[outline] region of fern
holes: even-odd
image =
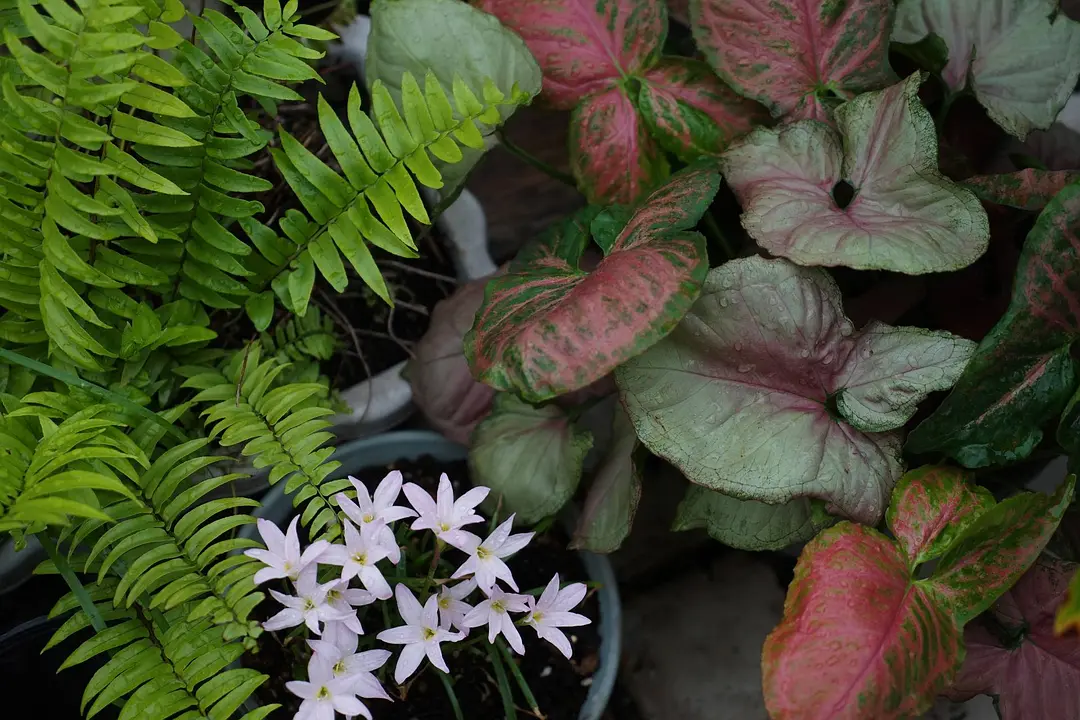
[[[206,621],[188,622],[186,609],[181,608],[149,618],[141,609],[116,609],[103,602],[115,589],[115,580],[95,585],[89,592],[108,627],[83,642],[62,665],[62,670],[110,653],[110,657],[92,676],[84,692],[81,706],[89,719],[115,701],[126,698],[120,720],[180,717],[185,719],[226,720],[246,706],[255,690],[269,677],[251,669],[233,667],[244,651],[243,645],[233,642],[223,643],[219,631]],[[90,627],[90,621],[84,610],[78,609],[49,640],[46,650]],[[59,600],[49,617],[59,617],[80,607],[72,593]],[[279,706],[271,705],[247,711],[240,720],[262,720]]]
[[[29,407],[13,411],[0,419],[0,444],[3,460],[0,464],[0,532],[15,533],[17,538],[50,525],[68,525],[73,517],[110,521],[97,495],[127,497],[133,496],[121,477],[132,479],[138,474],[135,465],[147,466],[145,455],[120,429],[121,423],[110,416],[115,410],[103,404],[74,412],[59,424]]]
[[[267,353],[274,356],[279,363],[291,365],[282,375],[283,382],[317,382],[329,388],[329,378],[321,374],[320,362],[329,360],[340,346],[332,319],[322,314],[316,307],[302,317],[291,316],[277,326],[272,333],[265,332],[260,334],[260,343]]]
[[[334,411],[322,405],[307,405],[307,401],[325,392],[325,387],[318,383],[294,383],[273,387],[274,381],[289,367],[272,357],[262,360],[261,344],[253,343],[222,372],[202,369],[186,369],[191,375],[184,385],[201,391],[193,400],[197,403],[213,403],[203,414],[214,438],[225,448],[243,444],[241,452],[246,457],[252,457],[255,468],[271,467],[268,481],[273,484],[286,479],[286,492],[293,493],[294,506],[304,508],[300,518],[314,536],[322,533],[333,540],[342,533],[332,495],[350,486],[347,480],[326,480],[341,464],[329,460],[334,448],[324,446],[334,436],[326,430],[331,424],[324,419]]]
[[[118,181],[163,194],[183,194],[179,187],[144,166],[122,148],[125,141],[185,148],[199,144],[188,136],[137,114],[178,117],[194,116],[192,109],[165,89],[183,86],[187,78],[161,58],[139,48],[167,48],[180,38],[164,24],[182,17],[184,10],[180,0],[124,5],[118,0],[90,0],[76,8],[58,0],[42,2],[43,15],[30,0],[17,0],[20,24],[4,27],[4,43],[21,73],[3,74],[0,158],[0,304],[23,319],[18,323],[5,318],[5,339],[15,342],[39,341],[46,333],[54,354],[88,370],[100,370],[119,352],[120,334],[85,300],[86,288],[115,289],[164,281],[163,272],[123,252],[122,238],[139,237],[154,243],[157,235],[140,215],[129,192]],[[147,23],[149,35],[140,32],[136,23]],[[20,35],[34,41],[42,50],[34,50]],[[30,89],[22,91],[15,81],[25,81]]]
[[[300,96],[280,83],[322,78],[307,63],[324,55],[296,41],[296,37],[334,38],[329,32],[294,22],[295,4],[270,27],[245,6],[232,5],[243,21],[243,28],[219,12],[210,10],[192,20],[207,51],[184,40],[177,49],[176,64],[192,82],[177,93],[198,112],[197,118],[171,120],[170,125],[201,142],[194,150],[136,145],[133,150],[158,172],[189,193],[181,197],[150,196],[140,199],[142,208],[169,241],[160,247],[133,241],[131,250],[139,256],[152,255],[162,260],[173,285],[164,291],[168,297],[182,296],[218,309],[238,308],[250,292],[243,280],[255,273],[249,267],[253,248],[234,233],[237,221],[246,222],[264,210],[261,204],[242,196],[272,189],[270,182],[245,172],[251,168],[249,158],[263,149],[272,136],[247,116],[240,103],[244,95],[268,106],[279,100],[302,100]]]
[[[372,105],[379,129],[361,109],[360,95],[354,85],[350,94],[347,111],[351,134],[322,96],[317,107],[322,132],[343,174],[339,174],[284,130],[279,131],[281,147],[272,149],[274,161],[312,220],[295,211],[286,214],[279,223],[286,237],[277,251],[281,261],[269,282],[284,306],[300,316],[306,312],[317,270],[338,293],[348,285],[343,257],[372,289],[389,304],[393,301],[365,241],[402,257],[416,257],[416,248],[401,208],[422,223],[430,222],[418,191],[417,182],[432,189],[442,187],[442,178],[428,154],[451,164],[462,159],[461,145],[482,149],[484,142],[477,123],[497,124],[500,120],[499,106],[524,103],[529,98],[515,89],[508,99],[491,81],[485,83],[482,103],[459,77],[453,83],[454,106],[433,73],[428,72],[422,91],[412,74],[404,73],[402,84],[402,116],[385,86],[376,81],[372,88]]]

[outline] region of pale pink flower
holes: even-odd
[[[358,616],[354,608],[371,604],[375,602],[376,598],[374,594],[366,590],[358,588],[351,588],[347,586],[332,588],[327,592],[327,604],[332,608],[340,611],[346,616],[344,620],[339,621],[355,634],[362,635],[364,631]]]
[[[293,720],[334,720],[336,712],[351,717],[359,715],[372,720],[372,715],[365,705],[358,699],[352,689],[352,680],[346,677],[332,678],[313,678],[309,682],[297,681],[286,682],[286,690],[304,700]]]
[[[384,665],[391,655],[390,651],[381,649],[371,650],[359,653],[346,651],[330,642],[319,640],[309,640],[308,643],[314,652],[309,662],[309,677],[328,677],[337,678],[344,677],[351,680],[350,691],[363,698],[392,700],[372,672]]]
[[[451,577],[457,578],[473,574],[481,590],[486,593],[490,592],[497,578],[503,580],[516,592],[518,587],[504,559],[524,548],[536,533],[532,532],[510,535],[515,515],[511,515],[508,519],[497,527],[487,539],[481,541],[479,537],[466,532],[462,549],[469,553],[470,557]]]
[[[257,520],[257,528],[266,546],[266,550],[258,548],[246,550],[244,554],[257,560],[268,566],[255,573],[254,582],[256,586],[272,579],[287,578],[296,583],[302,571],[314,564],[330,544],[324,540],[313,542],[301,554],[297,528],[299,516],[295,516],[285,534],[271,521],[264,519]]]
[[[345,621],[351,613],[355,618],[355,610],[344,611],[331,607],[327,600],[328,593],[335,590],[343,591],[347,585],[344,581],[338,580],[319,585],[314,571],[302,573],[297,582],[297,596],[290,596],[271,589],[270,594],[285,608],[262,624],[266,631],[273,631],[305,624],[314,634],[321,634],[321,623],[329,620]]]
[[[343,522],[345,545],[330,545],[324,552],[321,558],[322,563],[342,566],[341,580],[346,581],[357,576],[366,589],[379,599],[388,599],[393,595],[390,587],[376,564],[387,557],[386,548],[371,535],[357,529],[347,520]]]
[[[499,633],[503,635],[514,651],[521,655],[525,652],[521,637],[509,612],[524,612],[529,609],[525,595],[505,593],[497,584],[486,599],[479,603],[475,607],[463,620],[463,625],[470,628],[488,625],[488,643],[494,643]]]
[[[440,644],[444,642],[457,642],[464,638],[466,634],[452,632],[439,627],[438,608],[438,599],[436,595],[430,596],[425,605],[421,605],[409,589],[403,584],[398,584],[395,589],[398,610],[406,625],[385,630],[376,637],[383,642],[404,645],[395,668],[395,681],[400,685],[413,674],[426,656],[435,667],[445,673],[449,671],[442,654]]]
[[[439,539],[455,547],[461,548],[467,534],[460,529],[466,525],[483,522],[483,518],[475,512],[475,508],[488,496],[489,489],[485,487],[474,487],[455,501],[452,486],[448,477],[444,472],[440,477],[436,501],[418,485],[411,483],[404,485],[404,491],[409,501],[420,515],[411,525],[412,530],[431,529]]]
[[[388,558],[396,565],[400,560],[400,550],[390,524],[398,520],[415,516],[416,512],[409,508],[394,505],[398,498],[402,487],[402,475],[400,471],[392,471],[384,477],[377,487],[373,499],[364,484],[352,476],[348,478],[357,492],[357,499],[355,503],[343,493],[338,493],[335,498],[340,508],[362,531],[367,530],[386,550]]]
[[[476,579],[470,578],[451,586],[445,584],[441,586],[438,596],[438,602],[440,622],[440,627],[447,630],[452,627],[465,631],[462,621],[467,614],[472,611],[473,607],[464,602],[465,598],[477,588]]]
[[[557,573],[546,587],[538,601],[531,596],[526,597],[529,613],[523,621],[535,629],[538,636],[552,644],[568,659],[572,656],[572,648],[570,642],[559,628],[564,627],[576,627],[590,624],[591,620],[585,616],[569,611],[580,603],[585,597],[587,589],[583,583],[573,583],[560,590],[559,576]]]

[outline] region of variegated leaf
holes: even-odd
[[[948,47],[949,60],[941,75],[952,91],[961,91],[969,85],[992,119],[1008,132],[1022,139],[1033,129],[1049,127],[1073,91],[1080,73],[1080,25],[1058,11],[1058,0],[997,0],[989,4],[982,0],[900,0],[892,39],[902,43],[915,43],[932,32],[942,38]]]
[[[649,133],[624,90],[616,87],[585,98],[572,114],[570,130],[571,168],[579,186],[590,202],[600,204],[635,204],[662,182],[669,172],[668,163],[656,142]]]
[[[896,80],[887,62],[888,39],[893,10],[893,0],[767,0],[691,0],[691,21],[695,40],[721,78],[745,96],[765,104],[775,117],[827,120],[830,103],[883,87]]]
[[[763,683],[767,707],[773,720],[891,720],[920,715],[954,678],[964,654],[962,631],[965,624],[997,599],[1030,567],[1049,539],[1073,495],[1072,480],[1053,497],[1024,492],[996,506],[988,492],[969,485],[965,473],[942,467],[907,473],[893,492],[887,521],[895,542],[874,530],[844,521],[825,531],[804,548],[788,592],[783,620],[767,639],[763,652]],[[923,561],[940,554],[939,564],[927,573],[921,566]],[[959,518],[960,530],[951,524]]]
[[[836,518],[827,513],[823,502],[803,497],[782,504],[772,505],[753,500],[743,500],[696,485],[691,485],[679,506],[673,526],[674,531],[703,527],[716,540],[732,547],[750,551],[780,550],[795,544],[805,542],[836,522]]]
[[[539,64],[544,75],[542,96],[559,109],[571,109],[588,96],[611,89],[623,78],[637,73],[657,58],[667,32],[666,6],[655,0],[477,0],[475,5],[499,18],[501,22],[522,37]]]
[[[513,261],[506,274],[487,283],[484,302],[465,341],[466,356],[474,375],[498,390],[512,390],[529,400],[539,402],[589,385],[664,337],[677,324],[697,296],[708,266],[703,236],[688,230],[696,225],[718,189],[720,179],[716,170],[694,165],[678,173],[646,200],[605,250],[605,257],[591,273],[581,270],[578,263],[589,238],[589,225],[599,212],[590,208],[549,229]]]
[[[1080,179],[1080,171],[1056,171],[1032,169],[1031,168],[1012,173],[972,177],[963,181],[963,185],[972,190],[982,201],[1033,211],[1041,211],[1052,198],[1066,186]]]
[[[914,452],[942,451],[973,468],[1025,458],[1042,438],[1042,426],[1057,417],[1076,388],[1076,372],[1069,348],[1080,333],[1080,184],[1072,184],[1056,195],[1044,209],[1027,239],[1020,258],[1008,311],[979,345],[963,375],[938,410],[913,431],[907,445]],[[1063,445],[1070,447],[1080,435],[1080,428],[1064,421],[1058,433]]]
[[[914,274],[953,270],[967,266],[985,252],[990,234],[987,214],[973,193],[944,178],[937,170],[937,139],[933,120],[918,99],[920,78],[918,74],[881,92],[866,93],[838,108],[835,114],[840,134],[818,121],[804,121],[777,129],[759,128],[723,153],[720,167],[743,206],[742,224],[765,250],[804,265],[841,265],[859,269],[882,269]],[[849,198],[840,198],[841,181],[855,194]]]
[[[690,160],[703,155],[718,155],[733,140],[749,132],[755,124],[760,124],[769,118],[760,104],[742,98],[720,81],[703,62],[681,58],[664,58],[644,74],[637,100],[637,106],[651,133],[666,149],[683,159]]]
[[[858,334],[843,313],[839,289],[825,272],[796,266],[784,260],[753,257],[732,261],[711,271],[695,305],[671,335],[616,370],[616,380],[625,406],[644,445],[681,469],[690,481],[741,499],[776,504],[807,497],[823,499],[836,514],[874,525],[880,520],[892,487],[902,472],[897,429],[914,411],[916,403],[930,391],[949,387],[964,365],[940,359],[962,354],[970,342],[942,333],[875,325]],[[850,391],[871,400],[869,404],[832,402]],[[854,423],[870,420],[875,432],[861,431]],[[897,352],[906,344],[911,353]]]

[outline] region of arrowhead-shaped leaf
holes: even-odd
[[[761,106],[738,95],[720,81],[703,62],[681,58],[665,58],[644,74],[637,100],[638,107],[653,136],[668,150],[685,160],[692,160],[700,156],[718,154],[733,140],[749,132],[754,124],[760,124],[768,118]]]
[[[670,333],[694,301],[708,268],[703,236],[691,230],[705,211],[720,185],[718,172],[696,165],[678,173],[646,200],[608,247],[603,259],[592,273],[581,270],[577,264],[589,239],[589,224],[598,213],[590,208],[549,229],[511,264],[506,274],[487,283],[484,302],[465,341],[466,357],[475,376],[498,390],[511,390],[536,403],[589,385]]]
[[[824,529],[835,523],[836,519],[825,511],[824,502],[801,497],[783,504],[771,505],[753,500],[743,500],[696,485],[691,485],[679,506],[673,526],[674,531],[704,527],[711,537],[729,546],[750,551],[780,550],[791,545],[808,541]]]
[[[476,426],[469,455],[469,466],[475,482],[492,488],[488,503],[494,507],[501,500],[503,513],[516,513],[522,523],[531,524],[558,512],[573,495],[580,481],[584,457],[593,444],[591,434],[576,427],[562,409],[552,404],[537,408],[508,393],[501,393],[496,395],[492,414]]]
[[[941,361],[941,357],[962,355],[968,342],[950,335],[877,325],[857,334],[843,313],[839,289],[825,271],[798,267],[784,260],[755,257],[732,261],[710,272],[697,303],[667,338],[615,370],[622,399],[644,445],[679,467],[690,481],[741,499],[777,504],[809,496],[826,501],[833,512],[874,525],[880,520],[893,485],[900,476],[899,435],[894,432],[861,432],[849,422],[869,419],[879,431],[901,427],[925,393],[948,387],[962,369],[962,363]],[[835,403],[839,412],[853,412],[847,420],[836,416],[830,401],[850,393],[851,402]],[[897,352],[905,342],[911,352]]]
[[[1008,132],[1022,139],[1034,128],[1048,128],[1073,91],[1080,73],[1080,25],[1059,12],[1057,0],[999,0],[989,3],[978,0],[900,0],[892,39],[902,43],[913,43],[932,33],[941,37],[949,49],[949,60],[941,76],[953,91],[961,91],[970,84],[975,96],[995,121]]]
[[[499,18],[501,22],[522,37],[541,67],[543,74],[543,96],[556,108],[571,109],[587,96],[613,88],[621,79],[635,74],[657,58],[667,33],[666,5],[654,0],[613,0],[602,2],[591,0],[478,0],[475,5]]]
[[[630,532],[641,494],[641,469],[640,444],[628,417],[622,407],[616,407],[610,446],[596,472],[584,504],[570,547],[603,553],[616,551]]]
[[[403,374],[411,386],[413,401],[428,422],[448,439],[463,445],[468,445],[475,425],[489,413],[495,392],[492,388],[474,379],[464,356],[463,338],[471,327],[482,301],[487,278],[463,284],[449,297],[436,304],[432,312],[429,329],[415,345],[413,358],[407,364]]]
[[[695,42],[722,79],[741,93],[766,105],[776,117],[828,119],[828,100],[832,97],[845,97],[882,87],[896,81],[886,59],[893,6],[892,0],[850,0],[842,3],[829,0],[773,0],[763,3],[752,0],[697,0],[691,3],[691,20]]]
[[[965,473],[934,467],[905,475],[893,493],[887,522],[896,542],[871,529],[844,521],[823,532],[803,549],[786,601],[783,621],[766,640],[763,652],[763,683],[767,707],[773,720],[889,720],[921,714],[951,681],[963,658],[962,626],[1004,593],[1035,560],[1050,537],[1073,495],[1072,481],[1052,497],[1026,492],[996,506],[986,491],[966,485]],[[920,559],[941,552],[940,564],[929,574],[920,568]],[[958,533],[951,525],[957,518],[963,527]],[[995,540],[1002,551],[989,549]],[[974,509],[962,505],[974,499]]]
[[[1080,184],[1072,184],[1056,195],[1042,212],[1027,239],[1020,259],[1009,309],[991,332],[983,339],[955,387],[935,413],[912,432],[907,446],[914,452],[944,451],[971,468],[1024,458],[1042,438],[1041,427],[1059,414],[1075,388],[1076,376],[1069,348],[1080,332]]]
[[[722,156],[720,168],[743,206],[742,224],[765,250],[804,265],[841,265],[858,269],[882,269],[914,274],[953,270],[967,266],[985,252],[990,234],[987,216],[976,195],[944,178],[937,169],[937,140],[933,120],[918,100],[919,78],[918,74],[881,92],[867,93],[837,108],[835,115],[840,134],[820,122],[806,121],[776,129],[760,128],[732,146]],[[834,190],[842,180],[855,191],[849,203],[840,203]]]
[[[968,625],[965,631],[966,658],[957,678],[947,695],[957,701],[964,701],[980,694],[995,695],[997,710],[1002,720],[1039,720],[1080,717],[1080,694],[1075,690],[1080,684],[1080,643],[1073,633],[1060,637],[1054,633],[1054,613],[1064,600],[1069,578],[1075,575],[1078,565],[1043,556],[1006,594],[1000,598],[987,615]]]
[[[1041,211],[1052,198],[1066,186],[1080,178],[1080,171],[1055,171],[1032,169],[1028,168],[1014,173],[971,177],[963,181],[963,185],[969,188],[983,201],[1033,211]]]
[[[669,172],[669,165],[655,140],[651,136],[623,89],[614,87],[583,99],[572,115],[570,129],[571,168],[581,190],[590,202],[600,204],[634,204],[661,183]]]

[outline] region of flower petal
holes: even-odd
[[[394,595],[389,584],[384,577],[379,569],[373,566],[363,566],[359,573],[359,577],[365,588],[373,594],[377,599],[384,600],[388,599]]]
[[[416,670],[424,658],[425,654],[425,646],[421,643],[415,643],[404,646],[400,654],[395,669],[394,678],[396,683],[401,684],[405,682]]]
[[[497,527],[488,537],[483,544],[497,552],[507,540],[510,535],[516,514],[511,514],[508,518]]]
[[[376,636],[378,640],[387,643],[401,645],[418,643],[423,641],[424,633],[420,627],[411,625],[405,625],[388,629],[381,632]]]
[[[438,642],[429,642],[425,644],[426,646],[426,654],[431,663],[438,669],[445,673],[449,673],[449,669],[442,654],[440,646]]]
[[[551,606],[550,611],[567,611],[579,605],[587,594],[587,586],[582,583],[573,583],[564,588],[559,592],[555,601]]]
[[[348,664],[351,670],[358,672],[369,672],[382,667],[392,655],[391,651],[380,649],[370,650],[353,655],[350,659]]]
[[[505,558],[518,552],[528,545],[535,533],[530,532],[511,535],[496,552],[500,558]]]
[[[536,627],[537,634],[555,647],[569,660],[572,655],[572,647],[570,642],[562,632],[553,628],[544,628]]]
[[[325,540],[319,540],[310,544],[301,554],[299,563],[301,567],[305,567],[317,561],[324,552],[330,547],[330,543]]]
[[[503,634],[511,648],[519,655],[525,655],[525,650],[522,639],[518,630],[511,619],[507,616],[502,628]]]
[[[285,536],[284,558],[296,565],[300,558],[300,547],[297,528],[299,519],[299,515],[293,517]]]
[[[438,536],[441,540],[454,547],[467,553],[472,553],[481,543],[481,538],[470,532],[462,530],[450,530],[450,531],[439,533]]]
[[[257,528],[267,549],[276,556],[284,558],[286,545],[284,535],[274,522],[260,518],[257,522]]]
[[[393,591],[395,595],[399,612],[403,620],[409,625],[420,626],[423,620],[423,609],[419,602],[406,585],[402,584],[398,584]]]
[[[483,486],[479,486],[471,489],[462,495],[454,504],[455,519],[463,519],[467,515],[472,514],[472,510],[480,504],[487,497],[490,492],[489,488]]]
[[[576,627],[591,624],[591,619],[583,615],[577,613],[567,612],[553,612],[544,616],[541,624],[550,627]]]
[[[343,493],[337,493],[334,497],[339,507],[345,514],[348,518],[358,525],[363,523],[363,513],[360,507]]]
[[[292,608],[286,608],[276,614],[263,623],[264,630],[269,631],[274,631],[286,628],[296,627],[304,622],[304,615],[299,610]]]
[[[288,691],[298,697],[305,699],[313,698],[317,690],[312,683],[301,681],[289,681],[284,684]]]
[[[393,506],[381,510],[379,516],[383,521],[389,523],[406,518],[415,516],[418,514],[412,509],[400,506]]]
[[[502,580],[517,593],[519,589],[508,566],[501,559],[497,558],[490,558],[485,564],[489,573],[490,571],[495,577]],[[478,583],[480,581],[478,573]],[[484,584],[481,584],[482,589]]]
[[[452,486],[447,475],[441,473],[437,494],[437,516],[442,521],[451,521],[454,515],[454,498]]]
[[[371,719],[371,714],[363,703],[354,696],[346,695],[334,695],[332,701],[333,706],[336,711],[344,715],[349,716],[362,715]]]
[[[409,502],[421,517],[433,518],[437,511],[437,505],[430,495],[419,486],[414,483],[408,483],[403,486],[403,490]]]
[[[376,677],[369,672],[365,672],[352,677],[353,683],[351,688],[354,693],[364,698],[392,700]]]
[[[540,597],[535,607],[542,612],[547,612],[553,609],[554,605],[558,598],[560,591],[560,579],[558,573],[556,573],[546,587]]]
[[[378,485],[375,492],[373,506],[377,513],[390,507],[397,499],[401,490],[403,477],[400,471],[394,470],[387,474]]]
[[[259,585],[270,580],[282,578],[286,578],[286,573],[280,569],[272,567],[266,567],[256,572],[253,579],[255,585]]]
[[[489,623],[490,613],[490,601],[486,600],[477,605],[461,619],[460,623],[463,627],[470,628],[480,627]]]

